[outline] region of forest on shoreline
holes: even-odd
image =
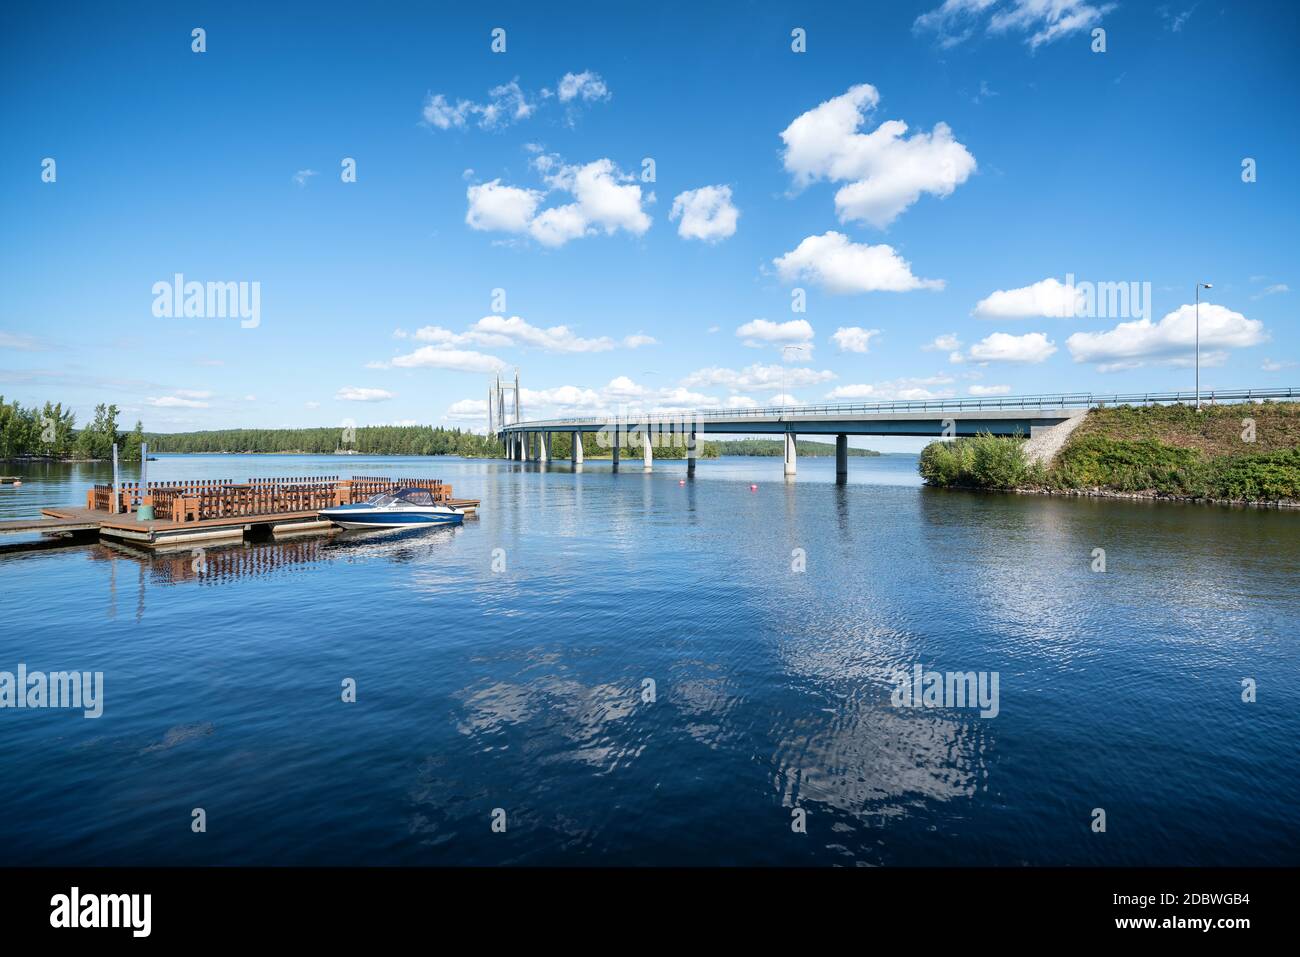
[[[101,460],[111,457],[113,444],[118,444],[120,461],[139,461],[141,444],[145,440],[141,422],[137,422],[133,431],[127,433],[119,432],[117,422],[119,411],[116,405],[97,404],[91,423],[80,429],[76,428],[75,415],[60,403],[45,402],[43,407],[25,407],[16,401],[6,403],[0,394],[0,460],[45,459],[60,461]]]

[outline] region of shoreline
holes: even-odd
[[[1212,505],[1234,507],[1285,510],[1300,509],[1300,500],[1239,500],[1192,496],[1178,496],[1162,494],[1153,490],[1130,492],[1100,488],[1080,489],[1055,489],[1029,486],[1002,489],[960,485],[938,486],[925,485],[925,487],[943,490],[1000,494],[1033,495],[1050,497],[1089,498],[1141,502],[1156,502],[1192,505]]]

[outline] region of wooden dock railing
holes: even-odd
[[[249,485],[286,485],[319,484],[327,482],[334,483],[340,480],[339,475],[324,475],[326,476],[298,477],[253,477],[248,480]]]
[[[413,487],[430,490],[436,503],[452,499],[452,486],[437,479],[396,479],[374,476],[340,479],[337,475],[305,478],[258,477],[238,485],[225,478],[148,483],[142,488],[137,481],[120,485],[119,512],[129,512],[145,504],[153,505],[157,519],[181,523],[226,518],[263,516],[316,511],[338,505],[361,502],[377,494]],[[87,492],[87,508],[98,511],[112,512],[112,486],[98,483]]]
[[[139,507],[145,497],[149,497],[157,512],[170,511],[172,498],[179,494],[193,495],[202,490],[231,485],[230,479],[206,479],[202,480],[181,480],[166,482],[149,482],[143,490],[138,482],[126,482],[119,485],[120,501],[118,511],[127,512]],[[111,512],[112,486],[107,484],[95,484],[87,495],[87,508]]]

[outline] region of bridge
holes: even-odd
[[[1211,404],[1300,399],[1300,388],[1116,394],[1076,393],[1013,397],[978,397],[891,401],[863,404],[812,405],[591,416],[527,421],[521,418],[517,374],[513,402],[514,417],[509,417],[501,383],[489,395],[490,429],[503,442],[508,460],[548,463],[552,435],[566,432],[572,436],[572,463],[583,464],[582,433],[601,433],[611,449],[614,469],[619,467],[621,446],[640,447],[645,470],[653,468],[653,448],[672,442],[686,447],[688,475],[695,473],[697,437],[703,434],[783,435],[785,440],[784,474],[796,474],[796,437],[835,435],[837,481],[848,477],[848,435],[933,437],[959,437],[985,433],[1004,436],[1021,435],[1036,443],[1062,441],[1090,409],[1107,406],[1203,403]]]

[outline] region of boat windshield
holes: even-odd
[[[407,504],[426,506],[430,506],[434,505],[433,498],[429,490],[414,488],[400,490],[396,495],[397,499]]]
[[[386,506],[394,503],[396,500],[395,496],[389,493],[381,493],[371,497],[365,501],[367,505],[376,506]]]

